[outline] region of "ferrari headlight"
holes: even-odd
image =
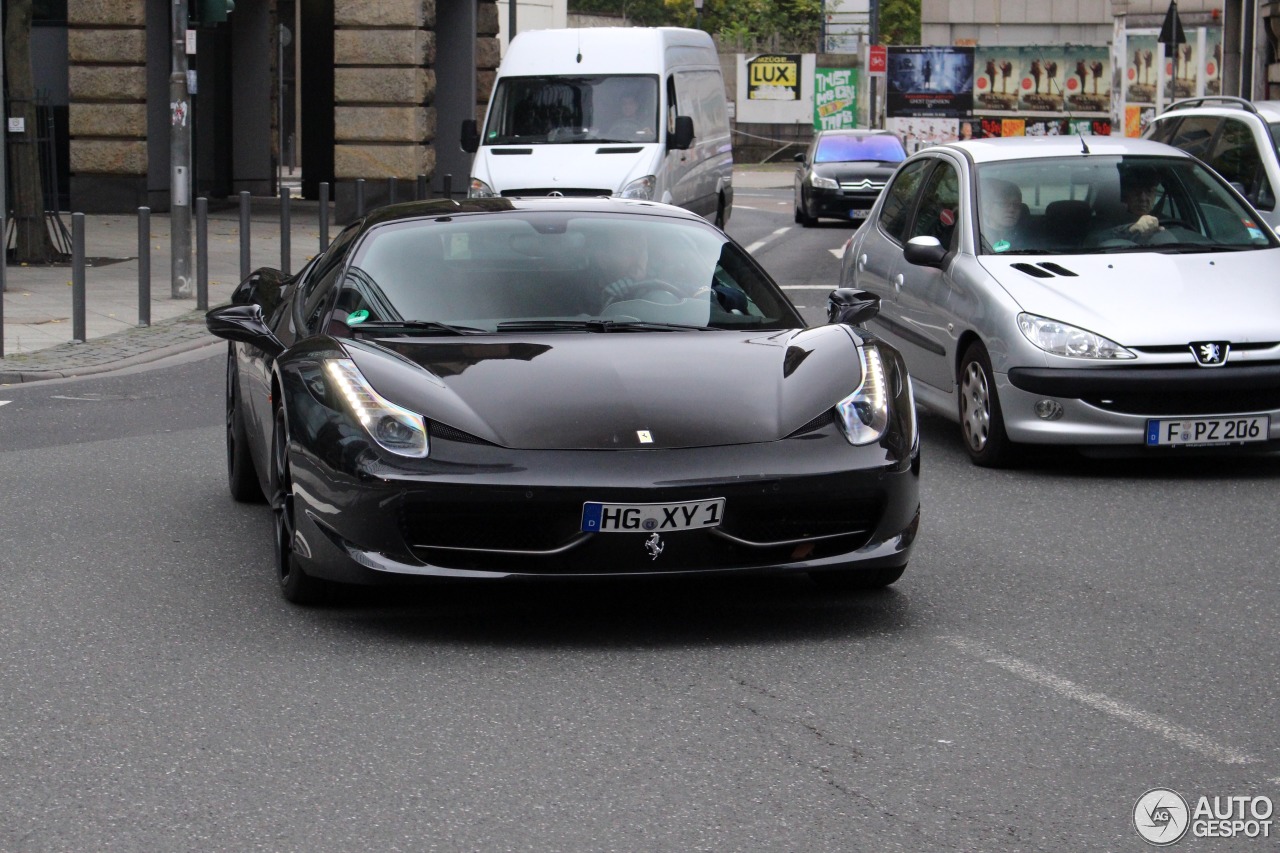
[[[377,444],[389,452],[412,458],[425,458],[429,452],[429,442],[424,417],[383,399],[369,384],[351,359],[335,359],[327,362],[327,372],[352,413]]]
[[[1129,359],[1137,357],[1114,341],[1080,328],[1036,315],[1021,312],[1017,319],[1020,330],[1029,341],[1039,348],[1051,354],[1073,357],[1095,359]]]
[[[837,420],[848,441],[855,446],[866,445],[878,440],[885,434],[889,421],[889,389],[880,351],[873,345],[864,345],[858,349],[862,371],[862,380],[858,388],[836,406]]]
[[[498,195],[485,181],[472,177],[469,184],[468,193],[468,198],[484,198],[497,197]]]
[[[656,176],[648,175],[629,182],[618,194],[618,197],[629,199],[648,200],[653,200],[656,183]]]
[[[821,176],[815,173],[810,173],[810,182],[812,187],[820,189],[836,190],[840,189],[839,183],[834,179]]]

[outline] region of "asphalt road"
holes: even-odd
[[[1053,454],[1015,472],[972,468],[950,423],[924,416],[923,525],[911,568],[892,590],[874,595],[826,596],[802,578],[741,581],[477,584],[356,592],[344,604],[314,610],[287,606],[274,589],[268,509],[234,504],[226,493],[222,441],[223,349],[217,346],[145,371],[0,389],[0,625],[0,850],[881,851],[1143,850],[1131,812],[1145,790],[1165,785],[1187,796],[1280,796],[1280,649],[1274,525],[1280,464],[1276,457],[1120,463]],[[741,191],[731,227],[817,320],[849,225],[801,229],[792,223],[789,191]],[[1276,839],[1183,839],[1178,849],[1221,851],[1274,849]]]

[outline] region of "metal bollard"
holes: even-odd
[[[427,176],[424,173],[417,176],[415,197],[415,201],[427,200],[428,196]]]
[[[73,327],[72,340],[84,343],[86,339],[85,225],[85,213],[72,213],[72,323]]]
[[[197,270],[196,287],[197,309],[207,311],[208,305],[208,198],[199,196],[196,200],[196,258]]]
[[[320,182],[319,187],[319,251],[323,252],[327,249],[329,242],[329,182]]]
[[[442,194],[444,198],[448,199],[452,198],[452,174],[447,174],[443,176],[442,189]]]
[[[291,260],[291,196],[288,188],[283,186],[280,189],[280,249],[281,255],[280,270],[286,275],[290,274]]]
[[[355,182],[355,193],[356,215],[357,218],[363,217],[365,212],[365,203],[364,190],[365,182],[363,178],[358,178]]]
[[[137,209],[138,219],[138,326],[150,326],[151,322],[150,305],[151,301],[150,224],[150,207],[142,206]]]
[[[394,204],[398,202],[398,178],[394,177],[388,177],[388,204]]]
[[[4,345],[3,322],[4,317],[3,304],[3,294],[7,288],[7,263],[6,252],[0,250],[0,359],[4,358]],[[0,215],[0,235],[6,235],[6,223],[3,215]],[[0,214],[3,214],[5,205],[0,205]]]
[[[243,281],[249,277],[251,271],[250,266],[250,193],[242,190],[239,194],[240,204],[240,280]]]

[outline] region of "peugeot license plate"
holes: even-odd
[[[660,504],[624,504],[589,502],[584,503],[580,530],[587,532],[611,533],[620,532],[659,532],[678,531],[716,527],[721,523],[725,502],[723,498],[705,500]]]
[[[1263,415],[1246,416],[1225,416],[1193,418],[1148,419],[1146,441],[1147,446],[1166,446],[1215,445],[1265,441],[1269,438],[1269,416]]]

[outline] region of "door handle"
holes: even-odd
[[[900,292],[901,289],[904,282],[904,276],[900,273],[895,275],[893,281],[895,292]]]
[[[866,272],[867,268],[867,253],[863,251],[862,255],[858,255],[858,272]]]

